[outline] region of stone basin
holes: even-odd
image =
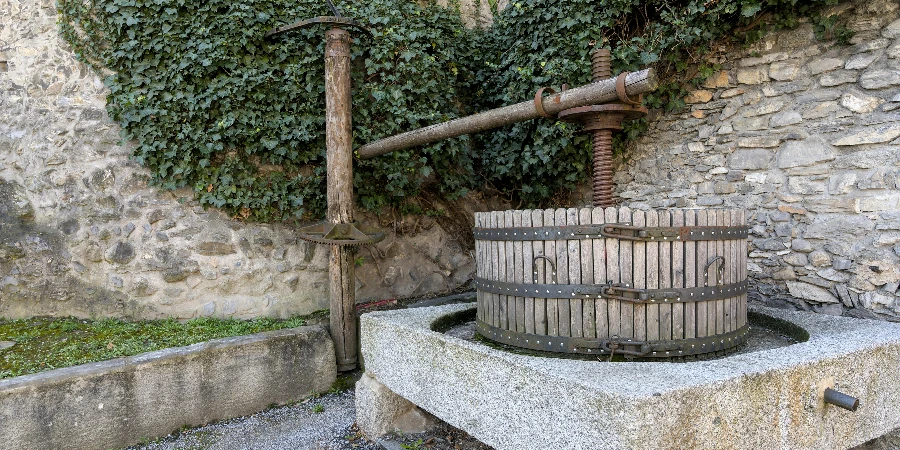
[[[727,449],[789,448],[794,449],[850,448],[900,428],[900,324],[756,307],[750,311],[797,325],[809,334],[809,340],[784,347],[740,354],[713,360],[686,362],[611,362],[540,357],[511,353],[434,331],[433,325],[476,308],[474,303],[378,312],[361,316],[361,348],[367,374],[357,386],[357,422],[371,437],[389,430],[385,422],[402,414],[408,418],[412,404],[498,449]],[[823,402],[826,386],[860,399],[855,413]]]

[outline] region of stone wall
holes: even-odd
[[[844,3],[831,9],[856,33],[850,46],[815,39],[813,26],[806,22],[795,29],[772,34],[742,51],[722,51],[713,61],[724,67],[685,99],[689,107],[681,113],[664,115],[651,119],[650,131],[626,153],[616,169],[617,194],[633,207],[743,207],[748,210],[751,229],[749,268],[755,297],[772,304],[839,315],[900,318],[900,258],[900,46],[900,3],[896,0],[875,0]]]
[[[846,2],[832,9],[857,33],[849,47],[815,39],[811,23],[769,36],[745,50],[717,52],[715,59],[724,68],[688,96],[689,109],[675,114],[654,114],[649,132],[628,151],[616,170],[617,193],[633,208],[741,206],[749,210],[752,229],[750,252],[755,297],[768,302],[829,313],[893,318],[900,314],[897,292],[900,273],[900,6],[897,0]],[[147,172],[129,160],[130,150],[119,144],[118,131],[105,114],[105,91],[100,80],[75,60],[57,35],[53,0],[0,0],[0,316],[55,315],[154,317],[293,315],[327,307],[327,250],[298,240],[294,228],[281,225],[247,224],[196,205],[190,192],[162,192],[147,186]],[[447,210],[449,219],[368,217],[391,232],[382,244],[358,252],[357,297],[360,302],[452,290],[472,277],[470,219],[473,210],[504,209],[472,196],[457,205],[433,199],[430,208]]]
[[[129,159],[130,149],[119,144],[118,130],[105,112],[106,91],[100,79],[79,63],[58,37],[54,0],[0,0],[0,316],[17,317],[36,315],[118,316],[135,318],[217,316],[286,316],[327,308],[327,249],[298,240],[294,227],[244,223],[197,205],[189,191],[163,192],[147,186],[148,173]],[[397,219],[381,222],[392,230],[380,247],[358,254],[358,301],[365,301],[454,289],[469,279],[474,267],[466,242],[459,243],[434,220]]]
[[[451,7],[459,10],[464,25],[470,28],[479,27],[489,27],[493,19],[494,11],[501,11],[509,5],[509,0],[433,0],[435,4],[445,7]]]

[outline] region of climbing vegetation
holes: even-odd
[[[264,35],[275,27],[331,13],[321,0],[204,0],[58,0],[60,33],[80,58],[102,76],[110,91],[107,108],[111,118],[121,126],[122,138],[135,144],[134,158],[150,170],[154,184],[166,188],[191,187],[201,204],[218,207],[249,220],[318,219],[325,208],[325,184],[323,27],[314,27],[268,39]],[[699,78],[697,65],[712,43],[724,36],[752,39],[771,29],[795,25],[801,17],[812,16],[833,0],[518,0],[499,12],[490,28],[465,29],[457,8],[405,0],[346,0],[337,2],[343,13],[370,28],[374,37],[356,36],[353,45],[353,95],[354,147],[404,131],[530,98],[539,86],[579,85],[589,81],[589,51],[602,44],[613,47],[613,72],[654,65],[672,80],[646,99],[651,107],[674,109],[682,105],[685,83]],[[362,206],[369,209],[402,205],[426,188],[452,198],[488,186],[534,206],[582,181],[590,169],[589,142],[573,125],[536,120],[469,137],[460,137],[355,163],[354,184]],[[835,21],[817,16],[817,30],[834,29]],[[625,129],[624,138],[637,136],[643,124],[637,123]]]

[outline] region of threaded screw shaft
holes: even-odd
[[[612,130],[606,129],[592,130],[592,145],[593,153],[592,202],[594,207],[608,207],[615,206],[613,191]],[[591,54],[591,65],[593,82],[611,78],[611,54],[609,49],[602,48],[594,50]]]

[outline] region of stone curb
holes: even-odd
[[[0,449],[34,449],[57,448],[99,449],[120,448],[147,439],[166,435],[184,426],[195,426],[258,412],[273,404],[284,404],[329,389],[337,377],[332,340],[322,326],[305,326],[297,328],[213,340],[184,347],[165,349],[138,355],[0,380]]]

